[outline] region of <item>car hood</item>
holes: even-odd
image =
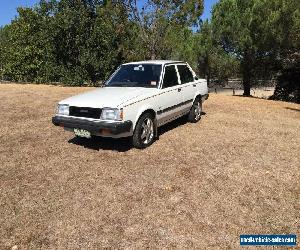
[[[127,102],[132,99],[144,94],[148,93],[158,90],[153,88],[119,87],[104,87],[102,88],[98,88],[94,90],[81,94],[68,98],[60,102],[60,104],[69,104],[70,106],[87,107],[97,108],[110,107],[115,108],[121,105],[122,103]]]

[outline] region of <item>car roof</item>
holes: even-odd
[[[122,65],[137,64],[154,64],[163,65],[167,64],[180,63],[184,63],[183,61],[167,60],[148,60],[146,61],[141,61],[133,62],[125,63]]]

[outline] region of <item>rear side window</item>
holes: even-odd
[[[194,80],[193,74],[192,74],[190,70],[187,66],[188,65],[177,65],[177,66],[179,73],[181,81],[182,84],[190,82],[193,82]]]
[[[165,72],[163,82],[163,88],[171,87],[177,85],[178,85],[178,81],[177,74],[175,67],[175,65],[165,66]]]

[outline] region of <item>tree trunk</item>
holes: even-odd
[[[207,85],[210,86],[211,73],[211,69],[208,65],[207,76]]]
[[[251,82],[252,74],[251,76],[252,69],[251,64],[252,66],[252,58],[250,52],[246,50],[244,53],[244,57],[241,64],[242,68],[243,82],[244,93],[242,94],[245,96],[250,96],[251,86]]]
[[[251,78],[250,73],[249,71],[245,71],[244,73],[243,71],[243,85],[244,91],[243,95],[246,96],[250,96],[251,86]]]

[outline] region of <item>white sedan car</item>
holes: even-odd
[[[186,63],[178,61],[142,61],[123,64],[113,73],[109,80],[105,82],[105,86],[96,89],[92,91],[68,98],[59,102],[56,115],[52,119],[53,125],[64,127],[65,130],[74,132],[76,136],[89,138],[92,136],[111,137],[115,138],[126,137],[131,137],[134,146],[138,148],[144,148],[152,144],[157,136],[157,128],[173,120],[185,115],[190,122],[196,122],[200,120],[202,111],[202,104],[208,97],[208,91],[206,79],[198,79],[191,67]]]

